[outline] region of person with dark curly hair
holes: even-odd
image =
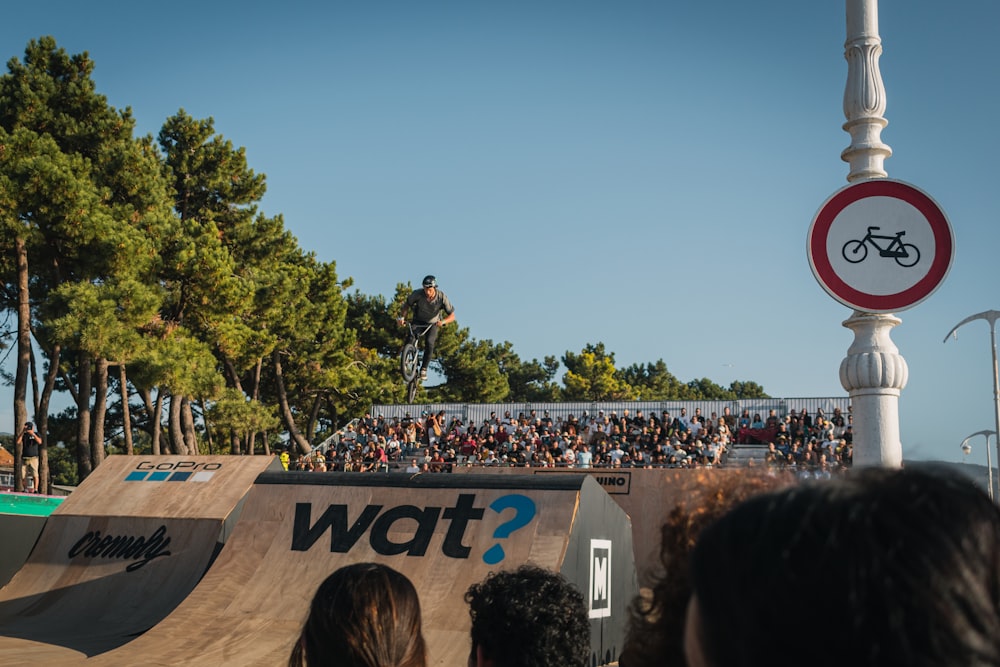
[[[910,468],[900,469],[864,468],[834,480],[804,484],[746,501],[701,532],[690,563],[694,591],[687,614],[685,650],[689,667],[843,667],[983,667],[1000,665],[1000,510],[969,478],[953,472]]]
[[[561,575],[539,567],[524,565],[515,570],[491,573],[484,581],[472,585],[465,594],[472,622],[469,667],[587,667],[591,661],[590,629],[586,605],[581,592]]]
[[[702,530],[735,506],[749,498],[787,486],[797,481],[792,475],[745,471],[731,474],[705,476],[694,492],[677,503],[669,512],[661,530],[660,555],[660,570],[655,576],[651,587],[645,590],[632,602],[626,640],[619,661],[621,667],[658,667],[662,665],[684,665],[684,621],[691,592],[690,555]]]
[[[343,667],[426,667],[427,663],[418,595],[411,581],[404,575],[385,565],[367,562],[345,566],[332,573],[318,588],[312,601],[309,615],[289,659],[289,667],[336,665]]]

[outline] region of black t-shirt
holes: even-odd
[[[450,315],[454,312],[454,308],[445,293],[439,289],[436,291],[434,299],[428,300],[423,290],[419,289],[412,292],[405,302],[404,307],[412,313],[411,318],[413,322],[422,323],[436,322],[440,317],[441,312]]]
[[[34,431],[24,432],[22,439],[22,449],[24,458],[31,457],[39,457],[38,445]]]

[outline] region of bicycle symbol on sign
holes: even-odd
[[[920,251],[915,245],[903,243],[901,238],[906,232],[901,230],[893,236],[879,235],[871,233],[881,228],[877,226],[869,226],[865,237],[860,240],[851,240],[843,245],[842,254],[845,260],[852,263],[858,263],[866,259],[868,252],[867,242],[879,251],[879,256],[895,259],[896,263],[903,267],[912,267],[920,261]],[[877,240],[890,242],[884,247],[878,244]]]

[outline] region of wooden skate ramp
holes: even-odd
[[[772,479],[767,483],[775,488],[793,483],[795,479],[792,475],[751,468],[706,468],[684,469],[660,468],[655,469],[635,468],[540,468],[518,467],[456,467],[455,472],[475,475],[493,474],[545,476],[586,475],[594,478],[631,519],[637,575],[641,586],[650,586],[662,572],[660,553],[662,529],[670,511],[679,504],[699,505],[702,493],[710,493],[727,479],[737,480],[763,476]]]
[[[14,493],[1,493],[0,498],[0,562],[0,587],[8,583],[13,576],[25,563],[49,515],[63,502],[66,498],[41,495]]]
[[[0,665],[71,664],[122,645],[166,617],[197,584],[232,529],[242,501],[258,475],[277,462],[269,457],[112,456],[106,459],[48,519],[27,562],[0,592]]]
[[[407,575],[419,592],[430,665],[465,667],[469,652],[469,616],[463,597],[467,588],[493,571],[530,563],[558,571],[577,584],[591,602],[593,665],[616,660],[624,638],[625,608],[636,591],[629,519],[595,481],[586,476],[550,477],[428,474],[262,473],[248,497],[236,530],[206,577],[173,613],[152,630],[119,649],[87,661],[89,665],[284,665],[302,629],[314,591],[331,572],[347,564],[368,561],[384,563]]]

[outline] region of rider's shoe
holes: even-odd
[[[420,378],[422,381],[427,379],[427,369],[425,368],[421,368],[420,373]]]

